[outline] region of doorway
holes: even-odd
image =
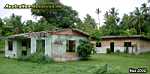
[[[110,44],[110,48],[111,52],[114,52],[114,42],[111,42]]]
[[[22,54],[22,56],[27,56],[29,53],[31,45],[30,46],[31,40],[29,39],[25,39],[21,40],[21,42],[22,52],[21,50]]]
[[[43,52],[44,54],[45,50],[45,40],[44,40],[40,39],[42,40],[37,40],[36,43],[36,50],[40,52]]]
[[[133,43],[129,42],[124,42],[125,52],[125,53],[129,53],[129,47],[133,47],[130,45]]]

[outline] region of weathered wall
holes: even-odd
[[[22,52],[23,46],[22,48],[21,40],[12,40],[13,42],[13,50],[12,51],[8,50],[8,41],[6,39],[5,44],[5,56],[8,57],[13,58],[17,58],[22,57]],[[27,49],[27,55],[30,55],[31,51],[30,49]]]
[[[68,59],[66,58],[63,57],[65,56],[67,52],[66,51],[66,46],[67,40],[75,40],[75,45],[76,45],[75,49],[76,51],[79,44],[79,40],[81,40],[79,39],[86,40],[88,39],[86,37],[78,36],[74,36],[60,35],[52,35],[52,40],[51,45],[52,45],[51,49],[52,53],[51,51],[52,57],[55,57],[55,60],[57,56],[57,60],[59,57],[59,60],[64,61]],[[58,45],[53,43],[56,41],[61,41],[62,43],[63,44],[58,44]],[[74,59],[76,59],[75,57]],[[73,59],[73,58],[72,57],[72,59]]]
[[[79,40],[81,39],[82,40],[87,40],[87,37],[82,36],[68,35],[48,35],[50,36],[43,38],[45,37],[41,38],[43,37],[32,37],[31,40],[31,49],[27,50],[27,54],[30,55],[30,53],[32,54],[36,52],[37,49],[36,44],[37,44],[36,41],[40,39],[45,40],[45,55],[49,55],[47,56],[54,58],[58,60],[58,59],[62,61],[69,60],[71,59],[72,60],[78,59],[76,54],[74,53],[66,53],[66,48],[67,48],[66,46],[67,40],[75,40],[75,49],[76,51],[79,44]],[[6,39],[5,44],[6,42],[5,47],[5,56],[7,57],[14,58],[18,58],[22,56],[22,50],[23,48],[21,42],[22,44],[21,40],[13,40],[13,50],[11,51],[8,50],[8,42]],[[58,43],[58,45],[53,43],[56,41],[61,41],[62,44],[59,45]],[[71,57],[68,57],[69,56]]]
[[[130,47],[129,49],[129,53],[133,53],[133,52],[138,54],[142,52],[146,52],[150,51],[150,41],[143,40],[137,39],[105,39],[101,41],[101,46],[103,47],[97,47],[96,49],[97,53],[106,53],[107,50],[105,49],[110,48],[110,43],[113,42],[114,42],[114,51],[121,50],[119,51],[124,52],[125,48],[124,46],[124,42],[131,42],[132,44],[133,46],[134,44],[134,47]]]
[[[139,46],[140,51],[139,49],[140,54],[142,52],[149,52],[150,50],[150,41],[144,40],[138,40]]]
[[[119,51],[124,52],[125,51],[124,42],[131,42],[133,46],[134,45],[136,44],[139,45],[136,39],[105,39],[101,41],[101,47],[96,47],[97,54],[98,53],[106,53],[107,52],[107,48],[110,48],[110,43],[113,42],[114,42],[114,52],[118,51],[116,50],[121,50]],[[136,49],[134,48],[129,47],[131,48],[129,48],[129,53],[136,52],[134,50]],[[133,49],[133,51],[131,50]]]
[[[13,50],[12,51],[8,50],[8,40],[5,40],[5,57],[15,58],[19,57],[17,55],[17,41],[16,40],[12,40],[13,42]]]
[[[41,38],[33,37],[31,39],[31,52],[32,54],[35,53],[37,48],[36,47],[36,40],[41,39],[45,40],[45,55],[49,55],[48,56],[53,58],[54,57],[61,57],[65,56],[66,52],[66,41],[69,40],[75,40],[75,44],[76,42],[75,46],[76,44],[75,49],[76,51],[79,44],[79,41],[80,39],[85,40],[87,40],[87,38],[82,36],[66,35],[49,35],[49,36],[45,38]],[[54,44],[55,41],[59,41],[63,44]],[[66,60],[64,59],[62,58],[62,60]]]
[[[45,55],[51,57],[51,52],[50,54],[51,50],[51,42],[52,42],[51,38],[52,40],[51,36],[47,36],[49,37],[45,38]]]
[[[36,51],[36,39],[37,38],[33,37],[31,39],[31,54],[35,53]]]

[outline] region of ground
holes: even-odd
[[[128,73],[128,68],[133,67],[144,67],[148,68],[148,71],[150,71],[150,57],[150,53],[145,53],[147,54],[137,55],[131,55],[121,54],[123,55],[111,54],[107,55],[101,54],[92,55],[90,60],[86,61],[77,61],[73,62],[55,63],[41,64],[25,61],[20,61],[13,59],[4,58],[2,54],[1,53],[0,60],[0,74],[92,74],[99,68],[105,65],[106,64],[108,64],[110,70],[119,71],[126,73]],[[150,74],[150,72],[149,73],[146,74]]]

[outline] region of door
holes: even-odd
[[[111,52],[114,52],[114,42],[111,42],[110,45]]]
[[[130,42],[129,42],[124,42],[125,52],[125,53],[129,53],[129,46],[130,48],[132,43]]]

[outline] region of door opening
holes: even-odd
[[[114,42],[111,42],[110,44],[110,48],[111,52],[114,52]]]
[[[45,40],[37,40],[36,43],[37,52],[40,51],[38,52],[43,52],[44,54],[45,50]]]

